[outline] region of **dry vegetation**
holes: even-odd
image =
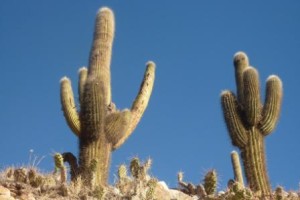
[[[120,166],[118,172],[118,179],[114,185],[101,188],[99,187],[87,187],[79,177],[75,182],[67,181],[62,181],[62,174],[58,171],[51,173],[41,173],[36,167],[18,167],[20,168],[9,167],[1,171],[0,178],[0,200],[46,200],[50,199],[65,200],[91,200],[95,199],[106,200],[194,200],[219,200],[223,199],[234,200],[258,200],[263,199],[286,200],[296,200],[300,199],[300,192],[287,192],[281,187],[276,188],[271,197],[259,197],[260,193],[255,193],[250,190],[239,183],[232,180],[228,182],[228,188],[223,191],[217,191],[217,175],[215,170],[208,171],[201,184],[195,185],[183,181],[183,173],[178,173],[178,188],[173,189],[169,189],[164,182],[160,181],[148,175],[148,171],[151,165],[151,160],[148,160],[144,163],[140,163],[139,159],[134,158],[131,162],[129,167],[125,165]],[[129,168],[130,176],[127,172]]]

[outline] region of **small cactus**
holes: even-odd
[[[146,196],[145,199],[146,200],[153,200],[154,198],[155,193],[155,189],[157,185],[157,182],[159,182],[155,179],[150,179],[147,184],[148,188],[148,189],[145,196]]]
[[[131,175],[132,176],[128,176],[127,171],[127,167],[123,164],[119,166],[118,171],[118,180],[115,186],[117,187],[124,198],[133,199],[150,200],[154,200],[155,193],[155,189],[157,184],[157,179],[153,178],[148,175],[148,172],[150,168],[152,163],[152,159],[149,159],[143,163],[140,162],[139,158],[135,157],[131,160],[129,167]]]
[[[237,95],[230,91],[224,91],[221,95],[221,102],[223,110],[223,113],[227,128],[232,141],[232,144],[240,149],[247,181],[251,189],[256,192],[260,192],[264,196],[270,196],[271,190],[266,166],[264,138],[268,135],[275,129],[279,116],[282,98],[282,83],[279,77],[272,75],[267,79],[265,100],[264,104],[261,103],[260,96],[260,88],[258,73],[256,69],[249,66],[249,60],[246,54],[242,52],[238,52],[234,57],[235,74],[237,89]]]
[[[118,177],[120,181],[122,181],[128,178],[127,173],[127,169],[126,165],[123,164],[119,166],[118,171]]]
[[[38,187],[42,185],[44,181],[42,176],[38,174],[37,173],[36,169],[32,169],[34,168],[30,169],[29,168],[28,174],[28,178],[29,182],[32,187]]]
[[[146,179],[147,177],[148,170],[149,170],[152,164],[152,160],[150,159],[148,159],[145,163],[141,164],[138,158],[136,157],[132,159],[130,163],[130,170],[133,177],[137,179]]]
[[[60,173],[60,177],[61,183],[66,183],[67,179],[67,170],[64,164],[64,160],[62,155],[58,153],[57,152],[54,156],[55,170],[55,174],[58,170]]]
[[[244,185],[243,185],[239,182],[235,182],[230,189],[231,196],[230,196],[229,200],[250,200],[254,199],[254,197],[251,190],[249,188],[245,188]]]
[[[284,198],[286,195],[285,196],[285,192],[283,188],[284,187],[278,186],[275,190],[275,200],[284,200]]]
[[[196,186],[191,183],[187,183],[183,181],[183,172],[179,172],[177,177],[178,179],[178,183],[180,187],[180,190],[185,193],[192,196],[196,195],[200,198],[204,198],[205,197],[214,195],[216,191],[217,187],[217,174],[215,170],[212,170],[208,171],[203,180],[203,182]]]
[[[28,179],[27,175],[27,171],[26,168],[17,168],[19,169],[15,169],[14,172],[13,177],[14,175],[14,180],[17,182],[23,183],[27,183]]]
[[[231,154],[231,160],[233,168],[234,176],[235,183],[236,182],[238,182],[242,185],[244,185],[243,176],[240,162],[238,153],[236,151],[232,151]]]
[[[215,194],[217,187],[217,174],[215,170],[212,170],[208,171],[204,178],[203,183],[204,188],[207,194],[207,195],[211,195]]]
[[[134,178],[138,178],[140,171],[140,162],[138,158],[136,157],[132,159],[130,163],[130,170],[131,174]]]

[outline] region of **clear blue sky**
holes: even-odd
[[[30,0],[25,1],[9,0],[0,0],[0,59],[1,67],[0,90],[0,123],[1,127],[0,152],[0,167],[28,164],[29,149],[34,149],[34,155],[46,156],[39,166],[44,172],[53,170],[52,153],[70,151],[77,155],[77,139],[68,127],[62,114],[59,95],[59,81],[64,75],[71,78],[75,93],[78,78],[77,74],[78,68],[87,64],[92,38],[94,21],[97,10],[103,6],[108,6],[114,10],[116,21],[116,31],[111,69],[113,99],[119,108],[129,108],[138,91],[147,61],[152,59],[158,65],[154,90],[148,107],[136,131],[122,147],[113,153],[111,169],[111,181],[113,181],[118,164],[127,163],[134,155],[144,160],[150,157],[154,160],[151,173],[171,186],[176,186],[176,173],[181,170],[185,173],[185,179],[198,184],[206,171],[212,168],[216,169],[219,175],[219,189],[223,189],[233,176],[229,153],[235,149],[231,144],[223,118],[220,103],[220,92],[225,89],[235,90],[234,70],[232,60],[234,54],[241,50],[248,54],[251,64],[260,71],[262,94],[264,92],[266,78],[273,73],[281,77],[284,87],[283,105],[280,119],[276,131],[266,138],[266,150],[269,175],[273,186],[282,185],[289,189],[297,189],[300,181],[300,97],[299,92],[300,78],[300,0],[282,1],[277,0],[261,1],[237,1],[162,0],[142,1],[138,0],[124,1],[77,1],[55,0],[50,1]]]

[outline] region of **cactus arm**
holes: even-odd
[[[70,169],[71,181],[75,181],[77,178],[79,171],[78,172],[78,167],[77,158],[70,152],[66,152],[62,154],[63,160],[63,161],[68,163],[70,167]]]
[[[246,131],[240,118],[238,108],[238,104],[237,100],[235,96],[232,92],[228,91],[224,91],[221,95],[221,102],[223,110],[224,117],[227,127],[229,133],[232,141],[233,145],[240,147],[240,148],[245,146],[247,142],[248,138]]]
[[[234,176],[234,180],[239,183],[240,183],[240,185],[244,186],[243,176],[240,162],[239,156],[237,152],[236,151],[232,151],[231,154],[231,160],[233,168]]]
[[[127,109],[124,110],[120,112],[119,110],[108,115],[105,120],[105,129],[106,137],[110,143],[111,142],[113,145],[115,144],[122,138],[126,131],[130,123],[131,119],[131,112]]]
[[[70,79],[66,78],[68,77],[63,77],[61,80],[61,99],[62,109],[67,123],[75,135],[79,136],[80,135],[81,125],[76,107]]]
[[[83,67],[79,69],[79,74],[78,89],[79,99],[80,105],[82,104],[83,100],[84,87],[86,82],[87,76],[87,72],[88,72],[86,67]]]
[[[245,68],[249,66],[249,60],[247,55],[243,52],[238,52],[234,55],[234,59],[235,75],[237,90],[237,95],[238,101],[242,101],[243,99],[243,91],[244,93],[243,86],[244,88],[243,79],[243,73],[245,69]]]
[[[60,179],[62,184],[66,183],[67,179],[67,170],[64,164],[64,163],[63,159],[64,160],[62,155],[58,153],[57,153],[54,155],[55,169],[56,172],[58,168],[60,172]]]
[[[147,65],[142,84],[141,85],[139,92],[131,108],[131,123],[130,123],[128,128],[124,135],[113,147],[113,149],[116,149],[121,146],[134,130],[139,122],[148,104],[152,91],[154,83],[155,75],[155,63],[153,62],[148,62]]]
[[[111,101],[111,83],[110,68],[112,49],[114,34],[114,15],[112,11],[108,8],[104,7],[99,10],[96,18],[94,35],[92,47],[90,54],[88,76],[92,78],[92,77],[96,77],[103,82],[104,88],[105,105],[109,105]]]
[[[282,83],[279,77],[272,75],[267,79],[266,88],[266,94],[265,103],[262,112],[262,119],[259,127],[262,133],[262,134],[267,135],[271,133],[274,129],[278,120],[279,117],[282,100],[282,93],[283,95],[282,88]]]
[[[244,72],[243,74],[244,94],[243,92],[244,97],[243,102],[243,106],[245,114],[245,119],[247,123],[247,125],[251,126],[251,127],[256,125],[259,122],[260,118],[261,109],[260,94],[260,85],[259,81],[258,72],[252,67],[247,67]]]

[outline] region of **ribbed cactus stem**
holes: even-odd
[[[96,19],[95,25],[94,36],[91,52],[90,51],[89,64],[88,76],[91,80],[97,77],[97,79],[102,81],[105,84],[103,88],[104,98],[105,105],[108,105],[111,101],[111,80],[110,71],[111,55],[114,36],[115,27],[114,16],[113,11],[106,7],[104,7],[99,9]]]
[[[75,181],[76,180],[79,173],[78,168],[77,158],[70,152],[66,152],[62,154],[63,160],[63,161],[68,163],[70,167],[70,169],[71,181]]]
[[[80,68],[78,72],[79,76],[78,87],[79,101],[81,105],[83,102],[83,98],[84,94],[83,94],[86,81],[87,77],[88,69],[85,67],[81,67],[83,68]]]
[[[215,170],[211,170],[209,171],[208,171],[204,178],[203,183],[203,185],[205,189],[206,194],[208,195],[212,195],[216,192],[217,188],[217,174]]]
[[[258,73],[255,68],[251,67],[246,67],[243,73],[244,92],[243,90],[244,97],[243,95],[243,101],[244,111],[246,116],[245,117],[246,121],[249,126],[254,126],[259,122],[260,118],[261,107],[260,96],[260,85],[259,80]]]
[[[118,177],[121,182],[127,178],[127,169],[126,165],[123,164],[119,166],[118,171]]]
[[[76,107],[73,92],[71,85],[71,81],[67,77],[63,77],[61,80],[61,101],[62,107],[64,114],[66,120],[69,126],[75,135],[76,133],[77,137],[79,135],[81,130],[81,126],[78,113]]]
[[[231,160],[233,168],[234,176],[234,180],[244,186],[244,183],[242,171],[239,157],[238,153],[236,151],[232,151],[231,154]]]
[[[114,14],[110,9],[105,7],[100,9],[97,14],[94,34],[92,46],[90,53],[88,69],[84,67],[79,70],[79,74],[78,89],[80,110],[76,106],[70,80],[66,77],[61,80],[61,101],[65,118],[72,131],[78,136],[79,142],[79,166],[77,171],[86,183],[97,187],[106,185],[108,177],[111,155],[112,151],[120,147],[131,134],[134,130],[141,118],[148,104],[151,94],[154,82],[155,72],[155,63],[149,62],[138,94],[130,110],[128,109],[118,110],[112,101],[110,68],[112,47],[115,27]],[[95,172],[91,173],[91,168],[95,160],[97,163]]]
[[[130,163],[130,171],[132,176],[137,179],[139,177],[140,171],[140,162],[138,158],[136,157],[132,159]]]
[[[282,84],[280,79],[276,76],[272,75],[267,79],[265,101],[263,105],[261,101],[259,77],[257,70],[254,68],[249,66],[249,61],[247,55],[241,51],[234,55],[234,61],[237,89],[237,97],[232,91],[224,91],[221,95],[221,100],[224,117],[231,140],[233,145],[237,146],[240,150],[243,163],[248,184],[252,190],[256,192],[260,191],[263,196],[269,196],[271,193],[271,189],[267,172],[265,153],[264,137],[269,134],[275,129],[279,116],[282,98]]]
[[[156,66],[154,62],[150,61],[146,64],[146,71],[145,71],[143,80],[139,90],[138,94],[135,99],[130,110],[131,112],[131,122],[128,127],[127,131],[125,133],[120,139],[112,148],[116,149],[121,146],[132,133],[141,119],[147,107],[151,95],[154,82],[155,78],[155,70]]]
[[[63,156],[61,154],[57,153],[54,156],[55,167],[55,171],[59,170],[60,172],[60,177],[61,183],[66,183],[67,179],[67,170],[65,166],[64,165]]]

